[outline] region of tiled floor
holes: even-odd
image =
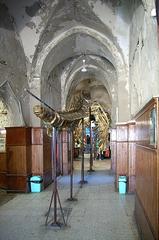
[[[0,211],[0,240],[80,240],[138,240],[139,238],[133,214],[134,204],[134,195],[120,195],[114,191],[114,179],[109,170],[108,170],[110,162],[106,160],[107,161],[97,161],[94,167],[96,171],[91,174],[86,174],[85,179],[89,182],[81,188],[79,183],[80,177],[80,173],[78,170],[81,162],[76,162],[74,180],[74,186],[73,193],[79,201],[73,202],[68,202],[67,199],[69,196],[69,177],[60,177],[58,181],[58,187],[61,201],[67,222],[67,226],[61,229],[49,226],[45,227],[46,211],[47,213],[51,195],[52,186],[40,193],[19,194],[7,196],[6,201],[1,202]],[[5,193],[0,193],[0,198],[2,194],[5,199]],[[50,218],[53,215],[53,209],[52,209]],[[87,170],[88,165],[86,167]]]

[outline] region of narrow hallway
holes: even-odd
[[[74,202],[68,202],[67,199],[69,196],[69,177],[65,176],[58,179],[58,187],[62,205],[67,222],[67,227],[61,229],[50,227],[45,227],[45,215],[48,209],[51,195],[52,185],[42,192],[40,193],[16,194],[11,200],[0,206],[0,240],[27,240],[47,240],[51,239],[62,240],[62,239],[75,240],[138,240],[139,238],[133,214],[134,208],[134,194],[121,195],[114,191],[114,177],[109,170],[102,170],[104,165],[107,169],[109,166],[109,160],[107,161],[97,161],[94,165],[96,171],[91,174],[86,172],[85,180],[87,180],[89,184],[86,184],[81,188],[79,183],[80,179],[80,171],[78,170],[79,162],[77,160],[75,164],[74,185],[73,192],[78,201]]]

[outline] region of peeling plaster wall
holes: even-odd
[[[4,0],[6,1],[2,1],[7,5],[10,15],[13,17],[16,28],[17,31],[21,39],[25,54],[29,63],[31,63],[37,46],[39,41],[39,38],[46,25],[50,12],[54,5],[56,5],[57,1],[47,0],[43,1],[35,0],[13,0]]]
[[[101,21],[111,29],[113,35],[116,36],[116,40],[118,44],[122,50],[123,53],[126,61],[128,64],[129,56],[129,28],[132,15],[132,12],[130,7],[131,3],[131,1],[130,0],[124,1],[106,1],[98,0],[100,1],[88,0],[89,4],[92,8],[93,12],[98,16]]]
[[[6,56],[9,67],[5,64],[5,60],[2,59],[1,66],[2,78],[8,80],[18,101],[20,100],[26,125],[39,125],[40,123],[32,112],[32,106],[38,103],[35,99],[26,95],[23,90],[25,87],[29,87],[31,91],[56,109],[63,107],[67,95],[70,91],[69,87],[75,86],[74,82],[79,74],[82,65],[76,62],[77,55],[85,53],[88,55],[96,55],[100,58],[104,57],[115,67],[115,75],[108,76],[107,67],[104,74],[104,66],[102,62],[92,59],[88,64],[89,74],[101,81],[107,89],[111,99],[115,98],[113,105],[113,118],[117,121],[127,121],[136,110],[138,105],[142,103],[153,94],[156,95],[159,89],[157,81],[157,77],[158,53],[154,51],[157,47],[156,21],[150,17],[151,10],[154,6],[154,1],[143,1],[143,7],[140,0],[119,0],[87,0],[27,0],[14,0],[0,0],[8,6],[8,9],[2,18],[5,19],[5,26],[0,28],[1,34],[1,38],[0,42],[1,46],[0,55]],[[68,81],[66,92],[64,88],[66,81]],[[83,75],[78,77],[78,80],[82,80]],[[11,73],[14,68],[15,74]],[[12,57],[9,56],[12,51]],[[10,21],[9,25],[6,21]],[[3,73],[7,70],[7,74]]]
[[[40,121],[35,117],[33,113],[32,108],[35,104],[39,104],[39,102],[25,92],[24,93],[24,88],[29,88],[37,96],[41,97],[39,93],[40,91],[39,79],[35,78],[33,83],[29,83],[31,67],[32,60],[34,56],[35,51],[38,46],[40,36],[46,25],[51,9],[56,5],[57,1],[47,0],[43,1],[35,0],[27,0],[29,1],[21,0],[22,1],[16,0],[0,0],[8,9],[8,13],[4,12],[3,21],[8,14],[8,18],[12,21],[12,32],[8,30],[8,36],[5,36],[6,42],[4,49],[4,51],[9,59],[13,62],[12,66],[8,68],[13,68],[15,72],[14,76],[16,81],[12,81],[13,92],[15,88],[15,96],[19,98],[21,102],[22,110],[24,117],[25,122],[21,123],[17,122],[13,124],[23,125],[40,126]],[[25,75],[21,73],[21,77],[16,68],[23,69],[25,65]],[[17,50],[17,47],[12,45],[15,41],[17,45],[19,44],[21,49]],[[6,72],[4,72],[6,78],[9,79],[11,78],[7,76]],[[12,39],[15,34],[16,41]],[[12,56],[9,55],[12,51]],[[13,112],[15,112],[12,105]],[[23,58],[20,56],[23,55]],[[5,27],[6,29],[9,27]],[[20,114],[16,114],[17,116]],[[11,38],[11,40],[8,39]]]
[[[158,95],[159,91],[159,82],[158,80],[159,72],[158,68],[159,64],[159,55],[157,39],[157,23],[156,18],[151,17],[151,11],[154,7],[154,1],[144,1],[144,6],[139,5],[139,1],[135,1],[134,5],[134,9],[135,9],[130,31],[130,70],[131,104],[131,115],[134,115],[141,107],[143,105],[153,96]]]
[[[47,84],[46,81],[44,81],[42,82],[41,95],[43,100],[50,106],[54,109],[57,110],[61,110],[61,73],[63,69],[62,63],[60,66],[55,67],[53,71],[50,74],[47,80]]]
[[[8,10],[4,4],[0,4],[0,86],[1,84],[0,91],[0,95],[4,102],[10,110],[12,115],[12,122],[13,126],[20,126],[29,123],[28,104],[25,103],[26,99],[22,96],[23,90],[27,85],[27,80],[26,61],[20,38],[14,29],[13,19],[9,16]],[[21,108],[22,104],[26,108]]]
[[[111,12],[110,17],[115,10],[114,16],[112,19],[113,23],[107,22],[100,16],[97,13],[95,5],[97,3],[102,14],[104,16],[102,3],[100,6],[101,0],[88,2],[86,1],[73,1],[61,0],[55,7],[44,31],[40,38],[38,47],[34,56],[32,68],[32,79],[34,82],[34,75],[43,78],[43,73],[48,76],[52,69],[49,70],[49,65],[55,65],[55,60],[57,63],[57,59],[65,60],[68,53],[68,49],[70,49],[70,58],[75,55],[74,51],[85,52],[91,54],[84,45],[89,46],[95,44],[89,39],[93,38],[98,42],[94,48],[94,53],[101,56],[101,46],[104,45],[108,50],[106,56],[113,64],[116,68],[118,77],[118,104],[120,109],[118,119],[116,120],[124,121],[128,120],[130,116],[129,101],[129,81],[128,54],[129,32],[128,28],[131,14],[127,12],[129,8],[127,4],[119,5],[114,4],[113,8],[108,8],[108,3],[111,1],[103,2],[105,8],[106,8]],[[55,51],[57,48],[61,49],[62,41],[66,47],[69,36],[72,42],[72,34],[81,35],[81,37],[77,37],[70,48],[67,47],[64,51],[59,51],[65,56],[64,58],[58,54],[55,57]],[[127,108],[123,110],[123,105],[127,102]],[[88,36],[83,38],[85,42],[82,40],[82,34]],[[117,25],[118,26],[115,31],[112,27]],[[92,7],[92,2],[94,2],[94,6]],[[83,46],[81,42],[84,42]]]

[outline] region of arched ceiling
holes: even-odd
[[[109,112],[110,115],[111,111],[111,101],[110,96],[107,90],[100,81],[92,78],[88,79],[81,80],[77,86],[71,89],[67,97],[66,105],[69,107],[69,105],[71,102],[72,96],[78,92],[80,91],[84,91],[86,90],[90,93],[92,104],[97,102],[98,103],[102,106],[105,111]]]
[[[77,90],[85,88],[89,90],[94,101],[99,101],[104,107],[106,111],[111,108],[112,117],[114,121],[118,121],[118,112],[120,112],[121,119],[129,119],[129,61],[130,27],[133,16],[133,12],[143,3],[139,0],[134,1],[108,0],[49,0],[43,1],[29,0],[27,3],[23,0],[19,3],[17,0],[17,9],[13,4],[11,0],[7,0],[6,2],[10,8],[10,12],[15,16],[15,20],[23,45],[25,54],[28,58],[29,65],[29,86],[32,91],[42,98],[49,104],[56,109],[64,109],[69,103],[70,96],[76,93]],[[82,72],[83,62],[84,58],[87,72]],[[123,110],[123,103],[127,103],[127,107]],[[24,13],[19,16],[16,11]],[[32,46],[30,39],[34,39]],[[144,0],[144,5],[149,3]]]
[[[128,59],[129,37],[129,26],[132,15],[130,4],[124,4],[120,6],[119,1],[116,5],[111,1],[103,2],[105,1],[78,1],[63,1],[63,5],[60,1],[56,6],[41,37],[33,60],[31,80],[33,82],[35,78],[42,81],[41,95],[49,101],[48,94],[45,90],[51,72],[63,65],[59,79],[61,86],[61,108],[64,109],[68,104],[71,95],[74,94],[76,88],[80,83],[82,81],[88,78],[96,81],[103,85],[103,89],[109,94],[109,103],[106,103],[108,98],[105,98],[105,107],[109,109],[112,108],[112,118],[116,119],[116,109],[122,105],[124,101],[128,101],[129,90],[128,83]],[[107,20],[103,16],[103,11],[99,15],[98,8],[105,8],[107,15]],[[83,64],[82,59],[85,59],[87,71],[85,74],[81,71]],[[118,94],[121,89],[120,84],[122,85],[122,100],[118,103]],[[129,110],[127,107],[127,113]]]

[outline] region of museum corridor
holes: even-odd
[[[0,240],[29,240],[64,240],[62,239],[74,240],[139,240],[136,223],[134,217],[134,194],[121,195],[117,192],[115,192],[114,183],[114,177],[109,170],[109,160],[95,162],[95,169],[96,171],[90,174],[86,172],[85,179],[89,182],[81,188],[79,183],[80,179],[80,174],[79,170],[75,170],[74,181],[74,196],[79,200],[75,202],[68,202],[67,199],[69,196],[69,176],[60,177],[58,181],[59,191],[62,205],[67,222],[67,226],[61,229],[49,226],[45,227],[45,215],[48,209],[52,188],[52,184],[42,192],[38,193],[20,194],[11,194],[9,200],[7,195],[7,201],[0,205]],[[0,197],[3,195],[0,192]],[[53,214],[53,209],[51,213]]]
[[[142,240],[159,240],[159,0],[0,0],[0,240],[132,240],[139,240],[139,235]],[[67,227],[58,228],[58,220],[67,223]],[[73,201],[74,196],[78,201],[67,202],[68,197]],[[60,201],[64,212],[61,217],[62,211]],[[60,196],[58,195],[57,184]]]

